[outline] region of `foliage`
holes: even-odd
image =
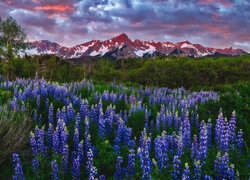
[[[24,50],[27,46],[28,45],[24,42],[27,38],[27,34],[24,29],[24,28],[17,24],[16,20],[11,17],[9,17],[5,19],[1,19],[0,17],[0,47],[1,51],[0,54],[9,59],[12,58],[17,55],[17,54],[20,50]]]

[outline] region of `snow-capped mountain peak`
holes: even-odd
[[[147,41],[136,40],[132,40],[124,33],[117,36],[107,40],[103,41],[98,40],[94,40],[80,44],[70,48],[62,46],[56,43],[46,40],[34,41],[26,51],[27,55],[53,54],[65,59],[78,58],[83,56],[87,56],[110,57],[116,59],[128,58],[141,57],[150,57],[163,54],[168,55],[187,56],[200,57],[208,55],[219,54],[230,55],[234,56],[239,55],[246,52],[240,49],[233,49],[232,47],[223,49],[217,49],[213,48],[205,47],[199,44],[193,44],[187,40],[181,42],[175,43],[164,41],[166,42],[156,42],[151,40]]]

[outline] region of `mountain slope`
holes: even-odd
[[[199,44],[193,44],[188,41],[178,42],[179,43],[163,42],[145,41],[137,40],[132,40],[124,33],[111,39],[103,41],[98,40],[94,40],[81,44],[75,46],[70,48],[62,46],[56,43],[45,40],[37,41],[33,42],[30,46],[25,52],[29,55],[50,54],[54,54],[64,59],[69,59],[78,58],[86,56],[101,57],[109,57],[115,59],[129,58],[138,57],[152,57],[156,55],[169,55],[186,56],[195,57],[210,56],[218,53],[223,55],[236,56],[245,53],[243,50],[230,48],[220,49],[205,47]]]

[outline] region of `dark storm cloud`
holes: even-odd
[[[123,32],[127,33],[132,39],[147,39],[151,38],[157,41],[175,41],[188,40],[194,43],[199,43],[207,46],[222,47],[226,47],[230,46],[237,47],[250,51],[250,37],[249,33],[250,25],[250,2],[247,0],[153,0],[57,0],[2,0],[0,3],[0,16],[4,18],[8,16],[13,16],[22,25],[27,29],[31,40],[47,39],[59,42],[68,45],[78,44],[93,39],[107,39]]]

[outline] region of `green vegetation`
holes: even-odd
[[[88,64],[77,64],[72,61],[63,60],[52,55],[35,56],[35,57],[26,56],[22,58],[15,57],[9,62],[1,61],[0,66],[0,73],[11,79],[15,79],[17,77],[25,78],[34,77],[37,71],[39,77],[43,77],[48,80],[62,82],[79,81],[85,78],[100,82],[101,81],[110,82],[114,80],[127,84],[173,88],[182,87],[189,89],[199,90],[200,89],[228,91],[225,89],[230,88],[230,84],[234,84],[239,81],[246,82],[250,79],[250,56],[246,54],[238,57],[216,58],[208,58],[190,59],[182,57],[157,57],[154,59],[129,59],[113,61],[108,59],[104,59],[100,58],[98,61]]]

